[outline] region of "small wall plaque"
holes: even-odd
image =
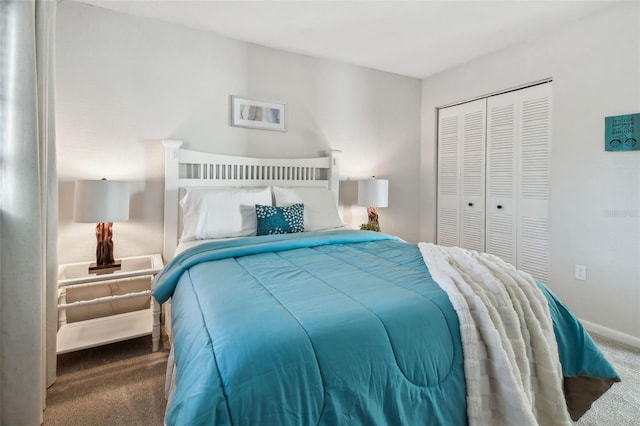
[[[605,117],[605,151],[640,151],[640,113],[632,114]]]

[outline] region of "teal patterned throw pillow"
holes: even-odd
[[[256,205],[257,227],[257,235],[283,234],[288,233],[304,232],[304,206],[301,202],[287,207],[279,207],[260,205]]]

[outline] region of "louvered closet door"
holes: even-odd
[[[551,84],[549,83],[490,97],[487,104],[487,176],[486,251],[496,255],[544,282],[548,283],[550,271],[550,228],[549,224]]]
[[[518,92],[511,92],[506,94],[490,97],[487,102],[487,150],[486,201],[486,251],[497,256],[516,266],[516,170],[517,118]]]
[[[484,204],[486,99],[475,101],[439,110],[438,143],[438,197],[437,236],[438,244],[463,247],[484,252]]]
[[[453,108],[440,109],[438,113],[438,172],[437,183],[438,187],[437,212],[437,242],[442,245],[459,246],[459,174],[460,124],[462,119],[458,110]]]
[[[518,267],[545,283],[549,283],[550,272],[550,174],[551,132],[551,82],[522,90],[519,106],[520,111],[518,162],[518,184],[517,263]]]
[[[468,103],[468,108],[463,115],[462,131],[461,174],[461,203],[460,208],[462,212],[461,219],[460,246],[469,249],[479,251],[485,251],[485,174],[486,114],[486,99]]]

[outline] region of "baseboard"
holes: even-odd
[[[615,330],[604,326],[581,319],[579,320],[588,331],[630,346],[640,349],[640,338],[624,333]]]

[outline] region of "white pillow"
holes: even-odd
[[[306,187],[285,188],[281,187],[273,187],[276,206],[281,207],[289,206],[296,203],[304,203],[304,219],[305,231],[314,231],[342,227],[344,226],[339,216],[335,199],[333,192],[324,188]]]
[[[256,235],[257,224],[255,209],[255,204],[272,205],[271,187],[260,188],[193,188],[187,189],[186,193],[180,202],[183,227],[181,241],[198,239],[223,238]]]

